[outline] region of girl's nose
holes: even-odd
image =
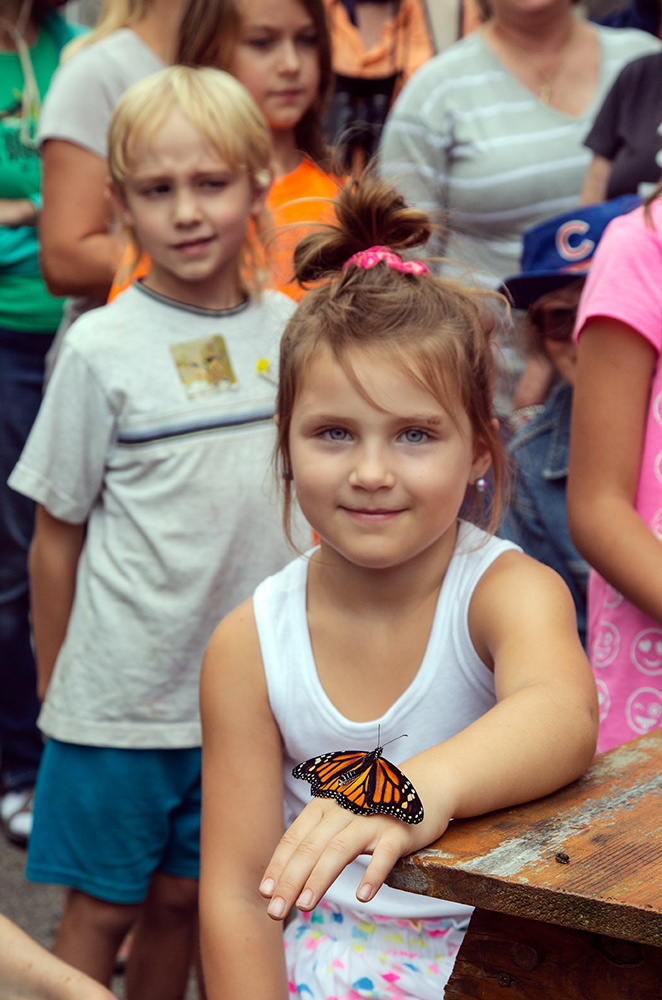
[[[356,459],[349,479],[350,485],[369,491],[392,488],[395,483],[395,476],[382,450],[365,448],[357,452]]]
[[[279,53],[279,67],[282,72],[289,74],[294,74],[299,72],[300,66],[300,56],[294,40],[287,39],[282,42]]]

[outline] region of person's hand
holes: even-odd
[[[37,211],[33,202],[29,199],[25,198],[7,199],[0,198],[0,226],[4,226],[10,228],[15,228],[26,225],[36,225],[37,219]]]
[[[420,824],[412,825],[386,815],[357,816],[331,799],[314,798],[304,809],[283,836],[266,869],[259,892],[270,901],[266,911],[273,919],[283,919],[294,905],[304,911],[312,910],[343,869],[361,854],[373,855],[357,891],[357,898],[364,903],[372,899],[398,859],[429,844],[443,833],[451,815],[426,815]]]

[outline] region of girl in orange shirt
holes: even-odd
[[[332,79],[330,42],[323,0],[239,0],[189,0],[184,4],[176,62],[186,65],[217,66],[230,72],[248,88],[270,125],[273,146],[272,167],[274,179],[267,203],[274,229],[269,245],[274,285],[297,300],[304,292],[293,280],[292,254],[311,222],[328,221],[331,211],[327,202],[338,193],[338,180],[328,173],[329,157],[323,138],[321,121]],[[127,249],[111,292],[111,298],[148,269],[150,260],[143,255],[135,267],[135,249]]]

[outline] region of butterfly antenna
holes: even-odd
[[[409,734],[403,734],[388,741],[383,744],[380,744],[379,740],[379,732],[378,734],[378,746],[380,745],[383,747],[382,748],[402,738],[407,738]]]

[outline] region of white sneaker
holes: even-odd
[[[30,788],[17,792],[11,791],[4,794],[0,799],[0,822],[8,840],[20,846],[26,846],[32,829],[34,788]]]

